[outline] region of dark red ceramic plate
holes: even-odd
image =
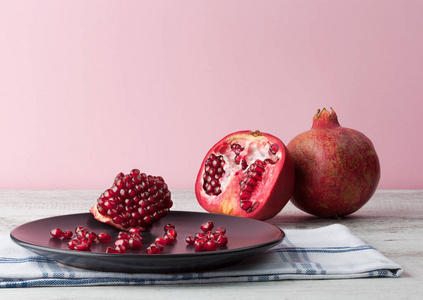
[[[276,226],[260,221],[245,218],[206,213],[171,211],[167,216],[156,222],[150,230],[142,233],[144,247],[140,250],[131,250],[124,254],[109,254],[105,253],[107,246],[113,246],[113,242],[93,244],[90,252],[68,250],[66,241],[55,239],[50,236],[50,230],[56,228],[73,230],[76,226],[84,226],[97,233],[106,231],[115,241],[119,230],[95,220],[90,213],[75,214],[59,216],[37,220],[22,225],[11,231],[11,237],[15,243],[36,253],[69,266],[104,271],[129,272],[164,272],[168,273],[194,271],[203,271],[236,263],[246,258],[266,250],[280,243],[286,234]],[[200,225],[209,220],[213,221],[216,227],[224,226],[227,230],[228,244],[224,249],[220,248],[216,251],[196,252],[194,247],[186,244],[185,237],[200,231]],[[144,249],[158,237],[164,235],[164,225],[170,223],[175,224],[178,235],[175,245],[167,245],[161,254],[147,255]]]

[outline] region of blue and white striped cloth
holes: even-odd
[[[402,267],[387,258],[372,247],[353,235],[348,228],[343,225],[336,224],[315,229],[303,230],[285,230],[286,238],[282,243],[267,251],[245,260],[232,266],[201,273],[161,274],[138,273],[134,274],[90,271],[68,267],[29,251],[13,243],[8,235],[0,235],[0,287],[60,286],[117,285],[137,285],[198,283],[238,282],[270,281],[292,279],[328,279],[351,278],[380,277],[398,277],[402,272]]]

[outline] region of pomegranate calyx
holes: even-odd
[[[318,109],[313,119],[312,129],[325,128],[335,127],[339,127],[340,125],[338,121],[337,115],[333,108],[331,106],[331,112],[330,112],[324,108],[322,110]]]
[[[255,137],[257,137],[261,135],[261,132],[258,130],[254,130],[256,131],[251,132],[251,136],[252,135]]]

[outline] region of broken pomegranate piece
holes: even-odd
[[[148,230],[154,222],[167,215],[173,204],[171,197],[171,193],[162,177],[158,176],[153,176],[142,173],[137,169],[134,169],[128,174],[119,173],[116,177],[112,186],[101,194],[97,201],[97,204],[92,207],[90,211],[98,221],[109,224],[121,230],[126,231],[133,228],[143,231]]]
[[[294,166],[291,156],[282,141],[275,136],[257,131],[240,131],[228,135],[218,142],[208,151],[200,167],[195,186],[196,197],[200,205],[209,212],[250,218],[262,220],[270,219],[280,212],[289,200],[292,194],[294,186]]]

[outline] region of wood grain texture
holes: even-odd
[[[419,299],[423,293],[423,190],[378,190],[370,201],[360,210],[354,214],[341,220],[317,218],[299,210],[289,203],[282,212],[268,222],[276,225],[283,229],[315,228],[336,223],[344,224],[350,228],[352,232],[389,258],[403,266],[404,272],[400,278],[344,279],[340,280],[293,280],[273,282],[154,286],[145,286],[77,287],[52,287],[13,289],[0,289],[0,299],[7,299],[16,296],[26,299],[75,299],[75,295],[82,295],[86,299],[198,299],[200,294],[210,299],[283,299],[329,299],[334,297],[342,299],[355,299],[359,297],[375,299]],[[15,190],[13,191],[0,191],[0,233],[9,233],[14,227],[33,220],[58,215],[87,212],[102,191],[81,191],[77,190],[67,191],[31,191]],[[172,191],[174,203],[173,210],[195,211],[204,212],[197,202],[193,191]]]

